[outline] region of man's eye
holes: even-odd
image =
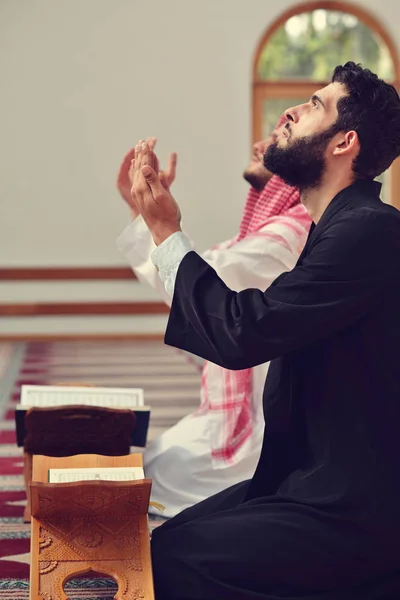
[[[313,99],[312,104],[314,108],[318,108],[318,102],[314,100]]]

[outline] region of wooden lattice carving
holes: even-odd
[[[117,600],[154,600],[151,569],[150,546],[147,517],[151,485],[151,480],[126,482],[90,481],[72,483],[52,484],[35,480],[35,463],[40,464],[36,473],[43,477],[49,468],[62,468],[70,463],[69,467],[84,466],[140,466],[141,456],[113,457],[87,455],[61,459],[39,456],[34,457],[34,480],[30,487],[32,519],[31,562],[31,600],[67,600],[63,585],[71,578],[93,571],[114,577],[118,585]]]

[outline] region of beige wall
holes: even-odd
[[[246,189],[240,174],[249,156],[251,125],[250,94],[252,59],[257,42],[271,21],[292,5],[294,1],[244,0],[155,0],[146,3],[133,0],[0,0],[0,266],[91,265],[123,265],[113,240],[127,221],[127,213],[114,188],[115,171],[125,150],[139,139],[149,135],[159,136],[159,155],[164,161],[171,149],[179,154],[178,176],[174,191],[182,209],[186,228],[201,250],[235,233]],[[80,299],[76,287],[59,283],[57,293],[48,287],[0,285],[0,301],[28,301],[39,296],[50,301],[62,290],[64,300]],[[356,3],[378,16],[400,47],[400,2],[394,0],[364,0]],[[104,289],[116,300],[132,295],[132,299],[155,298],[151,292],[138,291],[138,284],[126,283],[112,288],[99,284],[88,291],[89,298],[98,299]],[[56,331],[66,326],[41,319],[35,329]],[[21,325],[0,320],[0,326],[12,331]],[[125,329],[135,331],[139,328],[128,318]],[[103,320],[105,330],[113,326]],[[139,329],[147,329],[143,321]]]

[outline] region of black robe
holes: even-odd
[[[400,212],[379,200],[380,184],[362,180],[341,191],[331,202],[317,225],[313,225],[306,245],[294,270],[279,277],[265,292],[250,288],[239,293],[230,291],[208,264],[193,251],[185,256],[179,267],[165,341],[229,369],[245,369],[271,360],[264,393],[265,434],[260,460],[253,479],[223,492],[187,510],[156,530],[152,542],[153,566],[157,600],[274,600],[280,598],[310,600],[400,600]]]

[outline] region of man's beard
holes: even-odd
[[[277,142],[270,145],[267,149],[264,155],[264,166],[270,171],[280,177],[290,186],[298,187],[301,191],[318,188],[322,180],[326,166],[324,155],[329,142],[338,131],[334,125],[324,132],[292,140],[289,137],[285,148],[279,147]]]
[[[244,179],[255,189],[261,192],[270,179],[272,174],[260,165],[261,168],[258,172],[254,172],[250,169],[246,169],[243,174]]]

